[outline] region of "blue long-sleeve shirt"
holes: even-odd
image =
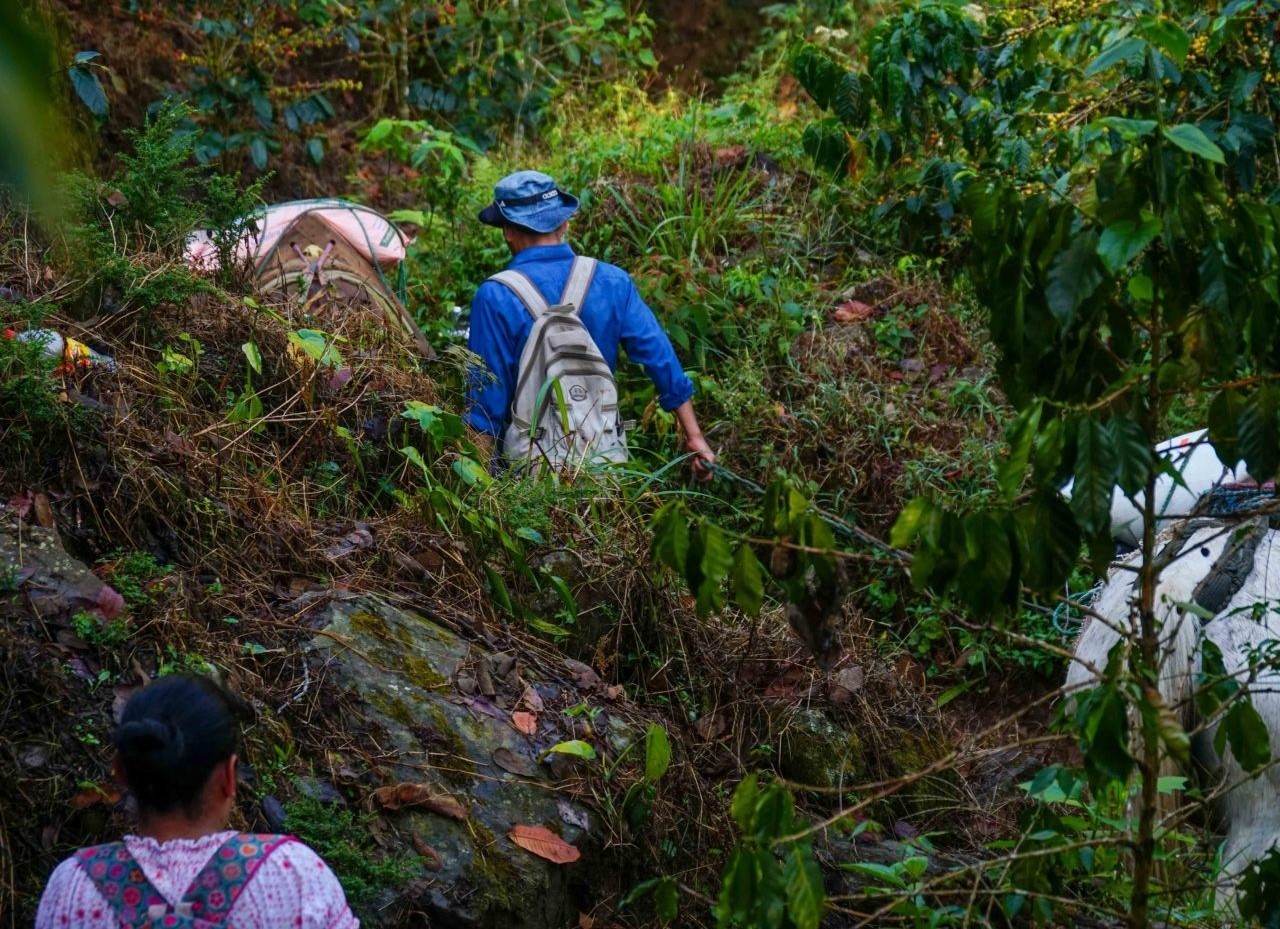
[[[659,404],[671,412],[694,396],[694,385],[684,372],[669,339],[650,308],[644,303],[628,273],[613,265],[600,261],[581,311],[581,319],[611,370],[616,370],[619,344],[626,349],[628,356],[642,366],[658,390]],[[533,317],[511,290],[499,282],[486,281],[479,287],[471,305],[469,349],[483,360],[489,371],[473,370],[469,379],[467,423],[479,431],[501,438],[510,416],[520,356],[533,324]],[[568,244],[529,247],[519,252],[507,266],[525,273],[552,306],[558,302],[568,277],[575,252]]]

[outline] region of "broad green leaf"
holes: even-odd
[[[1043,408],[1042,402],[1037,401],[1021,411],[1006,435],[1009,446],[1009,455],[996,465],[997,483],[1006,499],[1012,500],[1022,487],[1033,444],[1039,429]]]
[[[254,136],[249,145],[250,154],[252,162],[256,168],[260,171],[265,169],[268,163],[268,148],[265,139],[260,136]]]
[[[1041,491],[1015,512],[1014,516],[1019,545],[1019,561],[1021,572],[1021,582],[1031,590],[1042,593],[1050,593],[1061,588],[1070,576],[1078,560],[1081,541],[1078,527],[1069,507],[1055,491]]]
[[[838,118],[830,117],[810,124],[805,130],[802,137],[802,147],[817,167],[834,175],[844,174],[848,167],[851,156],[847,132]]]
[[[764,596],[764,571],[750,545],[745,543],[740,545],[734,559],[732,579],[734,603],[749,616],[757,616],[761,608]]]
[[[313,165],[321,165],[324,159],[325,151],[323,141],[317,137],[312,137],[306,142],[305,149],[308,158]]]
[[[745,834],[751,832],[753,828],[757,803],[759,796],[758,776],[753,772],[744,778],[735,790],[731,803],[731,813],[741,832]]]
[[[671,760],[670,743],[664,728],[656,723],[651,723],[646,733],[646,744],[645,777],[650,783],[657,783],[667,771]]]
[[[453,462],[452,470],[467,486],[485,486],[493,480],[483,465],[468,457],[460,457]]]
[[[825,895],[821,872],[808,845],[803,843],[796,843],[787,852],[784,867],[788,914],[796,929],[819,929],[825,906]]]
[[[109,104],[101,83],[97,75],[88,65],[77,64],[68,68],[68,74],[72,87],[81,103],[96,117],[102,118],[108,115]]]
[[[1239,420],[1239,454],[1246,464],[1250,475],[1255,481],[1262,483],[1275,477],[1280,467],[1280,429],[1277,422],[1277,388],[1265,383],[1249,397],[1240,413]]]
[[[673,878],[664,878],[659,881],[654,893],[654,901],[656,914],[662,924],[669,924],[679,916],[679,895],[678,884]]]
[[[1142,23],[1142,31],[1147,39],[1177,63],[1181,64],[1186,57],[1191,45],[1191,37],[1179,23],[1165,16],[1145,18]]]
[[[1256,771],[1271,760],[1270,736],[1266,725],[1258,712],[1245,695],[1234,701],[1221,721],[1215,739],[1215,749],[1221,756],[1224,742],[1229,745],[1237,762],[1248,772]]]
[[[1208,438],[1217,456],[1225,467],[1234,468],[1241,459],[1239,447],[1240,419],[1246,405],[1245,397],[1237,390],[1222,390],[1214,397],[1208,408]]]
[[[1225,158],[1221,149],[1207,137],[1198,126],[1186,122],[1170,127],[1166,127],[1163,132],[1165,138],[1182,150],[1217,164],[1225,165]]]
[[[858,74],[847,71],[840,80],[831,107],[847,129],[865,129],[869,116],[869,94]]]
[[[1122,62],[1127,63],[1139,60],[1147,48],[1147,44],[1144,40],[1133,37],[1129,37],[1118,40],[1107,46],[1088,67],[1085,72],[1086,76],[1092,76],[1106,69]]]
[[[1098,242],[1097,253],[1111,273],[1115,274],[1135,259],[1162,231],[1162,223],[1158,217],[1146,216],[1142,219],[1123,221],[1108,226],[1103,232]]]
[[[652,555],[658,562],[669,567],[683,578],[687,569],[687,557],[690,546],[690,532],[684,507],[678,500],[662,505],[653,518],[652,527],[653,534]]]
[[[906,888],[906,882],[902,876],[900,868],[873,862],[843,862],[838,865],[839,869],[863,875],[882,882],[887,886],[899,888]]]
[[[1220,708],[1233,698],[1240,691],[1240,684],[1236,679],[1226,673],[1223,657],[1219,646],[1210,639],[1204,639],[1201,645],[1201,673],[1197,676],[1195,697],[1197,707],[1202,715],[1207,718],[1214,716]]]
[[[760,893],[760,880],[756,868],[756,856],[746,849],[740,848],[734,850],[723,873],[721,889],[716,907],[717,927],[723,929],[743,925],[750,917]]]
[[[262,373],[262,362],[261,355],[256,343],[250,341],[242,344],[242,350],[252,370],[259,375]]]
[[[545,540],[543,535],[535,529],[528,527],[520,527],[515,530],[515,535],[520,538],[535,544],[542,544]]]
[[[399,451],[413,464],[425,473],[429,470],[427,465],[417,448],[410,446],[406,446]]]
[[[890,544],[898,548],[906,548],[914,544],[926,524],[937,517],[938,507],[930,498],[918,497],[911,501],[900,513],[890,532]]]
[[[724,606],[723,587],[734,565],[733,555],[723,531],[711,521],[703,520],[694,532],[686,566],[686,578],[690,589],[696,597],[696,611],[699,616],[705,616]]]
[[[1099,238],[1093,231],[1083,231],[1075,235],[1064,249],[1055,256],[1049,267],[1045,295],[1049,308],[1063,329],[1073,325],[1077,308],[1094,293],[1104,279],[1097,254]]]
[[[1131,495],[1144,488],[1155,462],[1155,457],[1151,442],[1139,424],[1132,419],[1124,416],[1116,416],[1106,424],[1117,459],[1116,482],[1126,494]]]
[[[771,784],[761,791],[756,807],[753,832],[756,838],[765,843],[789,834],[794,830],[794,800],[789,790],[777,784]]]
[[[371,144],[376,145],[385,139],[393,130],[396,124],[393,120],[384,118],[375,123],[366,134],[364,141]]]
[[[251,431],[260,432],[266,429],[265,424],[257,421],[262,418],[264,410],[262,402],[258,394],[253,389],[246,389],[237,399],[236,403],[227,416],[228,422],[252,422],[257,423]]]
[[[1097,121],[1097,125],[1101,126],[1116,132],[1126,139],[1133,141],[1153,133],[1159,124],[1155,120],[1133,119],[1118,117],[1105,117]]]
[[[543,755],[555,753],[568,755],[588,760],[594,760],[597,756],[596,751],[592,745],[582,740],[567,740],[558,743],[549,748]]]
[[[342,358],[336,348],[334,338],[319,330],[307,329],[299,329],[288,333],[289,341],[300,349],[315,362],[324,366],[337,367],[342,364]]]
[[[835,102],[842,80],[848,71],[824,51],[811,43],[801,42],[793,48],[789,56],[789,67],[792,73],[817,104],[824,109],[831,108]]]
[[[1128,747],[1128,715],[1124,699],[1112,685],[1096,688],[1086,719],[1082,740],[1086,769],[1095,790],[1108,781],[1126,781],[1134,763]]]
[[[1113,488],[1116,482],[1119,458],[1108,427],[1092,418],[1083,415],[1075,422],[1076,455],[1070,505],[1083,532],[1088,536],[1095,536],[1110,531],[1110,513]]]
[[[1127,291],[1134,300],[1143,303],[1149,303],[1154,297],[1154,284],[1150,277],[1145,274],[1139,273],[1134,275],[1128,280]]]
[[[987,615],[999,605],[1006,590],[1013,567],[1013,560],[1009,535],[1001,521],[990,513],[978,512],[968,516],[963,520],[965,552],[964,563],[956,579],[958,591],[965,603],[979,615]]]
[[[1241,917],[1250,925],[1257,925],[1270,929],[1280,926],[1280,849],[1272,848],[1264,857],[1249,864],[1239,879],[1238,903]]]

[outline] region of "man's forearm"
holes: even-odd
[[[692,400],[688,400],[672,411],[687,442],[702,438],[702,433],[693,406]]]

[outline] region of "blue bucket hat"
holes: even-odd
[[[479,213],[479,221],[494,226],[512,224],[540,233],[551,233],[577,211],[579,202],[577,198],[559,189],[552,177],[540,172],[526,170],[507,175],[495,185],[494,200]]]

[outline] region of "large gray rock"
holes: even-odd
[[[68,555],[56,530],[26,523],[0,508],[0,583],[0,612],[4,612],[5,592],[16,589],[24,608],[43,620],[66,620],[77,612],[86,611],[111,619],[123,611],[125,604],[120,594],[95,575],[81,562]]]
[[[395,905],[386,907],[387,924],[419,924],[424,912],[435,926],[525,929],[559,929],[577,922],[576,890],[586,885],[593,860],[589,811],[554,789],[554,776],[573,772],[552,769],[539,756],[558,741],[581,736],[568,728],[574,721],[558,710],[584,699],[572,674],[558,684],[535,680],[513,653],[494,654],[478,649],[431,620],[369,596],[328,604],[322,631],[308,647],[324,663],[324,676],[343,690],[347,730],[361,732],[368,753],[392,759],[381,768],[383,785],[421,784],[445,800],[434,809],[383,811],[405,853],[425,855],[423,878],[413,882]],[[515,824],[547,827],[584,852],[581,860],[571,864],[552,864],[510,843],[508,833]],[[524,735],[513,722],[512,712],[530,712],[537,718],[535,735]],[[449,798],[465,808],[465,818],[449,815]],[[573,763],[557,754],[558,763]],[[527,729],[530,716],[520,717]]]

